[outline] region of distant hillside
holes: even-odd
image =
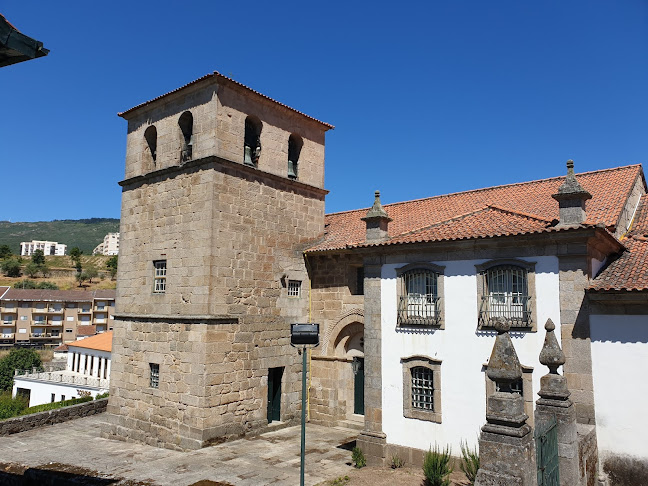
[[[56,220],[48,222],[19,222],[13,223],[6,221],[0,221],[0,245],[8,244],[13,252],[17,254],[20,250],[20,243],[24,241],[39,240],[55,241],[67,245],[68,249],[77,246],[86,254],[90,254],[95,247],[101,242],[107,233],[119,231],[119,219],[107,218],[91,218],[76,220]]]

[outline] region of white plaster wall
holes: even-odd
[[[478,309],[476,264],[483,263],[487,260],[456,261],[430,262],[445,266],[443,305],[445,309],[445,329],[428,332],[406,332],[396,329],[397,310],[396,271],[402,264],[383,265],[382,274],[382,332],[383,430],[386,434],[388,443],[426,450],[436,442],[440,445],[450,445],[455,455],[459,454],[461,441],[465,440],[473,446],[477,443],[480,428],[485,422],[485,377],[481,367],[490,357],[496,333],[491,331],[477,332]],[[559,282],[557,257],[518,258],[535,263],[536,280],[537,332],[515,333],[513,341],[522,365],[533,367],[533,388],[534,400],[539,387],[540,377],[549,371],[538,362],[545,334],[543,326],[548,317],[556,324],[556,335],[560,340]],[[442,424],[403,417],[403,383],[401,358],[422,354],[442,361],[441,379]]]
[[[42,382],[23,379],[16,377],[14,381],[12,396],[16,397],[17,388],[31,389],[29,405],[30,407],[47,403],[51,403],[51,394],[55,393],[55,401],[61,401],[63,394],[66,400],[72,398],[79,398],[78,390],[89,391],[94,398],[98,394],[108,392],[108,389],[99,389],[90,388],[78,385]]]
[[[648,366],[648,316],[626,315],[591,315],[590,320],[593,380],[598,444],[599,451],[648,458],[648,421],[645,417],[648,404],[648,382],[644,376]]]

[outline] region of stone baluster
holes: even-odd
[[[529,418],[524,412],[524,401],[522,395],[511,392],[511,384],[522,377],[522,368],[509,334],[510,324],[504,318],[498,318],[493,325],[498,333],[488,365],[487,376],[496,383],[496,392],[487,399],[486,424],[482,427],[479,441],[480,459],[480,468],[475,482],[476,486],[506,485],[527,486],[535,486],[537,482],[534,441],[531,427],[525,421]]]
[[[549,318],[545,325],[546,334],[543,347],[540,353],[539,362],[549,368],[549,373],[542,377],[540,383],[541,387],[538,393],[540,397],[536,402],[535,417],[535,427],[540,430],[546,429],[547,425],[556,418],[557,427],[560,486],[571,486],[581,484],[579,468],[578,443],[575,406],[569,398],[570,394],[567,384],[566,378],[558,373],[558,368],[565,364],[565,356],[554,333],[555,327],[554,323]]]

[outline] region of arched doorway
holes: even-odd
[[[349,412],[356,415],[364,415],[364,328],[362,323],[358,322],[352,322],[343,327],[335,338],[334,343],[335,355],[341,358],[344,358],[350,368],[351,376],[353,384],[352,399],[352,406]]]

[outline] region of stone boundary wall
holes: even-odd
[[[108,398],[95,400],[47,411],[11,418],[0,422],[0,436],[5,436],[29,430],[34,428],[63,422],[104,412],[108,402]]]

